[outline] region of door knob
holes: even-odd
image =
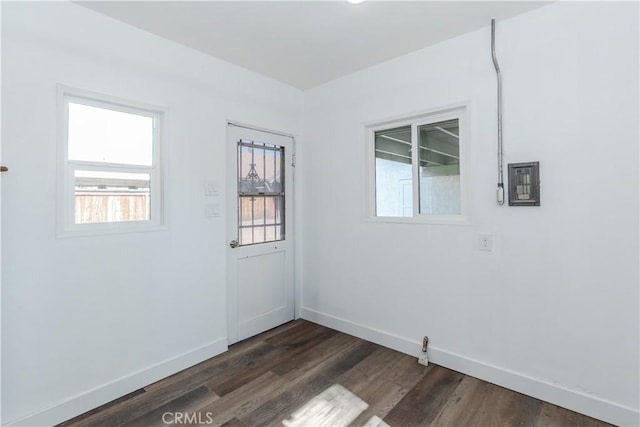
[[[0,166],[0,172],[7,172],[8,170],[8,168],[4,166]]]
[[[239,246],[239,242],[236,240],[231,240],[229,243],[229,244],[231,248],[235,248]]]

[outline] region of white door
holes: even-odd
[[[293,249],[293,204],[292,159],[294,142],[291,137],[250,129],[230,124],[228,128],[228,166],[227,189],[228,247],[227,251],[228,291],[228,338],[229,344],[242,340],[292,320],[294,316]]]

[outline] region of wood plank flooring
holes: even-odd
[[[609,426],[599,421],[436,365],[425,367],[418,364],[415,358],[304,320],[297,320],[232,346],[229,351],[61,424],[61,426],[128,426],[207,425],[231,427],[272,426],[389,426],[393,427],[416,426]]]

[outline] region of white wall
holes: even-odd
[[[75,415],[220,352],[226,350],[225,267],[226,232],[224,218],[204,219],[204,179],[225,182],[226,119],[297,133],[302,109],[302,92],[130,27],[71,3],[2,3],[2,118],[3,160],[12,170],[2,178],[2,256],[2,425],[19,419],[20,424],[52,424]],[[55,239],[56,113],[56,83],[128,99],[168,107],[168,231],[63,239]],[[220,212],[225,212],[223,191]]]
[[[638,3],[555,3],[497,24],[497,50],[504,77],[504,122],[505,162],[541,161],[542,207],[496,207],[496,128],[495,75],[491,61],[489,27],[357,73],[306,92],[302,146],[299,154],[303,195],[303,316],[411,353],[416,351],[423,335],[429,335],[433,361],[615,423],[637,426],[639,390],[638,193]],[[468,104],[470,226],[377,223],[364,220],[366,194],[363,124],[461,102]],[[494,252],[478,252],[476,239],[481,231],[493,233]]]
[[[489,56],[489,32],[487,28],[324,85],[304,94],[304,132],[298,158],[303,195],[295,200],[299,210],[298,277],[304,282],[303,315],[408,352],[416,351],[423,334],[429,334],[434,361],[616,423],[637,425],[638,397],[638,69],[638,4],[560,3],[498,23],[498,52],[504,73],[506,161],[541,161],[542,207],[534,208],[495,207],[495,78]],[[225,219],[203,219],[203,180],[224,181],[225,119],[232,119],[296,134],[303,109],[301,92],[130,27],[69,3],[2,3],[2,157],[12,170],[2,178],[2,424],[21,419],[28,424],[49,424],[60,421],[225,349]],[[55,240],[56,83],[168,107],[169,231]],[[460,102],[468,102],[469,126],[470,226],[381,224],[364,221],[364,147],[362,123]],[[494,252],[476,251],[477,233],[494,233]]]

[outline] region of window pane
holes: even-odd
[[[143,221],[150,220],[150,175],[143,173],[122,173],[75,170],[75,224],[100,223],[134,221]]]
[[[152,162],[153,138],[153,118],[146,116],[90,106],[69,102],[68,145],[68,156],[69,160],[102,162],[151,166]]]
[[[239,245],[247,245],[274,241],[283,240],[285,236],[281,232],[284,219],[284,211],[283,206],[284,200],[284,196],[239,196]]]
[[[459,126],[458,119],[441,122],[418,127],[419,141],[419,175],[420,179],[419,186],[420,214],[461,214],[460,197],[460,161]]]
[[[239,145],[238,184],[238,192],[243,193],[259,194],[266,193],[279,193],[283,191],[283,187],[281,177],[281,171],[284,148],[273,145],[245,141],[241,141]]]
[[[375,132],[375,146],[376,212],[376,216],[413,216],[413,178],[412,173],[411,126],[406,126],[398,128]]]

